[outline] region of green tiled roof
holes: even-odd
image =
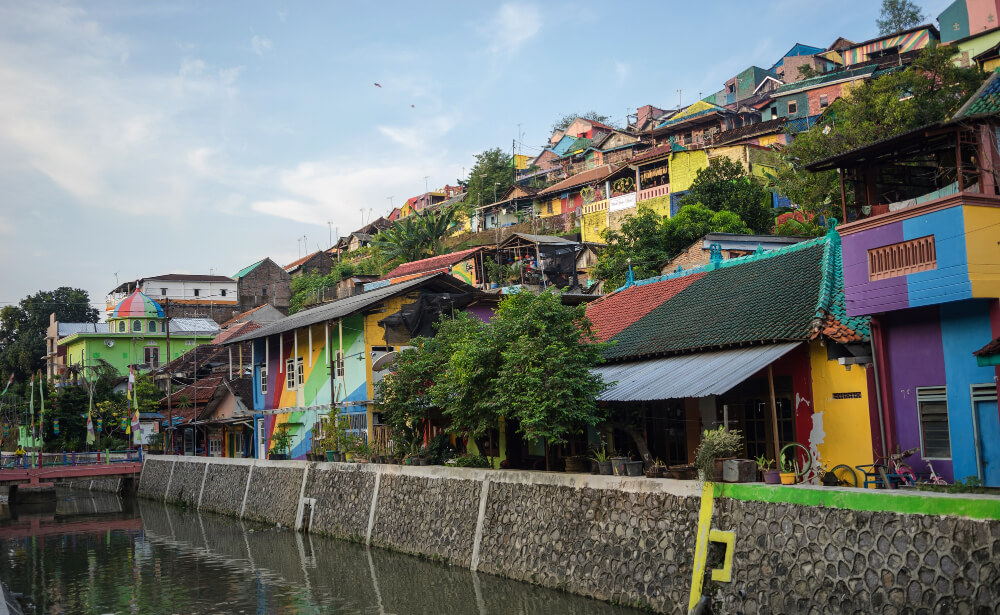
[[[963,106],[956,114],[954,119],[985,114],[995,114],[1000,112],[1000,78],[995,71],[984,83],[980,88]]]
[[[238,280],[246,275],[262,263],[264,259],[262,259],[242,269],[231,277]]]
[[[618,342],[604,353],[608,360],[623,360],[753,344],[787,341],[805,341],[827,332],[835,338],[869,338],[868,319],[847,317],[845,308],[839,234],[834,231],[823,237],[777,250],[724,261],[675,275],[686,275],[707,270],[706,274],[613,337]],[[650,281],[660,281],[674,276],[661,276]]]
[[[562,157],[568,157],[585,150],[591,146],[593,142],[592,140],[585,137],[580,137],[570,145]]]
[[[796,91],[802,89],[808,89],[818,87],[827,83],[841,80],[866,76],[875,72],[879,68],[876,66],[866,66],[861,68],[844,70],[828,73],[800,81],[796,81],[780,86],[771,92],[771,97],[778,97],[790,91]]]

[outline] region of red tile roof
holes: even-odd
[[[176,413],[178,410],[177,405],[182,399],[186,398],[187,402],[193,405],[203,405],[209,402],[212,398],[216,390],[223,381],[223,376],[212,376],[198,380],[196,385],[192,384],[173,392],[170,396],[172,404]],[[166,396],[161,401],[161,405],[166,406]]]
[[[262,305],[240,313],[220,325],[220,329],[225,329],[232,325],[241,320],[250,314],[264,307],[269,304],[262,304]]]
[[[574,187],[586,184],[603,179],[612,173],[615,169],[614,165],[609,164],[597,167],[572,176],[538,193],[538,196],[544,196],[564,191]]]
[[[425,273],[446,268],[470,258],[474,254],[482,250],[482,247],[477,247],[402,264],[381,278],[381,280],[386,280]]]
[[[247,322],[232,326],[218,334],[212,341],[211,344],[218,345],[233,337],[245,334],[260,328],[264,325],[256,322]]]
[[[681,292],[698,279],[704,277],[705,273],[702,272],[654,283],[630,287],[625,290],[608,295],[590,304],[585,312],[592,322],[599,341],[606,341],[668,300]]]

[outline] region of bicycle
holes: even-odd
[[[853,468],[846,464],[838,464],[830,470],[826,470],[825,464],[821,466],[822,472],[819,473],[819,480],[822,485],[833,487],[846,487],[857,488],[858,484],[858,478]]]
[[[928,468],[930,469],[930,475],[927,483],[937,485],[948,485],[947,481],[944,480],[941,476],[937,474],[932,465],[930,461],[927,461]]]
[[[865,475],[864,488],[873,485],[877,488],[895,489],[902,486],[914,486],[918,480],[916,474],[908,464],[904,463],[903,459],[910,457],[918,451],[918,446],[901,452],[893,453],[886,457],[877,457],[874,463],[855,466]]]

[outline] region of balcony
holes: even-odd
[[[608,209],[608,200],[606,199],[583,205],[582,210],[583,215],[604,211]]]
[[[669,188],[669,184],[664,184],[662,185],[644,189],[639,191],[637,198],[639,202],[646,200],[663,196],[668,196],[670,192]]]

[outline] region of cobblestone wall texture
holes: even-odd
[[[294,527],[299,504],[299,497],[301,492],[303,467],[271,467],[258,465],[253,468],[253,476],[247,495],[244,516],[249,519],[280,524],[286,527]]]
[[[156,460],[147,460],[143,465],[138,492],[140,496],[155,499],[162,499],[164,495],[170,476],[172,461]]]
[[[397,550],[437,557],[462,566],[470,567],[482,485],[479,481],[384,474],[381,478],[371,543],[389,546]]]
[[[311,530],[364,541],[377,474],[379,486],[371,544],[447,560],[462,567],[477,564],[480,571],[666,613],[686,612],[700,504],[698,484],[686,482],[483,470],[287,462],[254,464],[244,517],[291,528],[296,523],[304,471],[308,472],[304,497],[316,499]],[[728,499],[716,497],[712,528],[735,531],[732,583],[706,582],[706,591],[719,613],[913,613],[1000,613],[1000,521],[980,521],[961,517],[869,511]],[[202,505],[238,516],[251,461],[212,462],[206,476],[202,462],[178,462],[172,481],[169,477],[172,460],[147,459],[143,471],[139,494],[160,500],[170,479],[171,499],[196,503],[203,475],[207,477]],[[185,515],[175,520],[194,542],[214,539],[211,527],[185,527]],[[483,483],[490,479],[477,560],[473,560]],[[251,538],[250,558],[261,561],[295,555],[273,553]],[[721,548],[709,550],[709,568],[721,567]],[[245,546],[232,548],[238,558]]]
[[[885,614],[1000,613],[1000,523],[954,517],[878,512],[716,499],[717,527],[736,530],[733,583],[715,585],[715,598],[723,612],[768,613],[879,613]]]
[[[612,490],[492,483],[485,516],[479,570],[559,588],[605,600],[650,607],[659,612],[681,612],[686,609],[698,516],[699,500],[660,493],[625,493]]]
[[[250,466],[243,465],[217,464],[209,464],[203,492],[201,496],[201,509],[223,513],[240,515],[244,495],[247,485],[247,478],[250,471]]]
[[[309,531],[355,540],[365,540],[367,533],[367,529],[375,478],[375,473],[360,471],[360,465],[352,464],[340,464],[333,466],[322,464],[310,471],[307,481],[305,497],[316,499]],[[332,467],[338,469],[326,469]]]
[[[167,494],[166,501],[173,503],[191,505],[197,505],[200,490],[205,467],[203,463],[197,462],[184,462],[178,461],[173,471],[173,478],[169,480],[169,490]]]

